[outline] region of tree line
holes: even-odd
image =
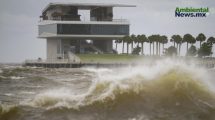
[[[200,57],[208,56],[212,54],[212,49],[214,42],[215,44],[215,39],[214,37],[210,37],[208,38],[202,33],[199,34],[199,35],[195,37],[190,34],[185,34],[184,36],[178,35],[172,35],[170,39],[165,35],[159,35],[159,34],[147,36],[143,34],[141,35],[133,35],[135,34],[124,36],[123,38],[115,40],[116,50],[119,43],[122,43],[122,53],[125,53],[125,45],[127,45],[127,50],[126,52],[128,55],[131,48],[131,54],[139,54],[139,53],[143,55],[145,54],[144,49],[144,43],[149,43],[149,52],[150,56],[152,55],[161,56],[161,54],[168,55],[174,55],[172,54],[179,55],[180,57],[181,50],[181,46],[186,43],[187,52],[186,55],[189,56],[194,56],[198,55]],[[169,42],[171,42],[174,44],[168,48],[163,47]],[[196,46],[193,45],[197,42],[201,43],[198,50]],[[189,48],[189,44],[191,45]]]

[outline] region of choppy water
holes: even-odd
[[[1,65],[0,70],[0,120],[215,120],[215,90],[214,69],[207,69],[196,67],[193,65],[187,65],[183,62],[168,60],[163,60],[149,65],[132,67],[118,68],[91,68],[69,69],[55,69],[33,68],[26,68],[17,66],[5,65]]]

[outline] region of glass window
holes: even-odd
[[[129,33],[129,25],[106,25],[98,24],[100,25],[96,24],[58,24],[58,29],[57,27],[58,34],[70,34],[83,35],[81,34],[86,35],[128,35]]]

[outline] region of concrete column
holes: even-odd
[[[113,48],[113,42],[112,41],[114,40],[106,40],[106,49],[108,53],[112,53],[113,51],[112,52]]]
[[[62,46],[61,48],[62,44],[61,46],[62,42],[61,44],[61,39],[47,39],[47,59],[51,60],[52,59],[58,59],[56,58],[60,57],[62,56],[58,56],[62,53]]]
[[[68,53],[70,50],[70,41],[67,39],[62,39],[61,42],[62,53],[61,51],[62,55],[63,53],[63,58],[66,59],[68,59]]]

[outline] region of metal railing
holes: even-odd
[[[69,59],[47,59],[45,60],[39,59],[35,60],[25,60],[25,63],[71,63],[74,61],[70,61]]]
[[[119,19],[105,20],[81,20],[69,19],[65,20],[57,19],[52,19],[44,20],[40,19],[39,22],[48,21],[68,21],[81,22],[129,22],[129,20],[125,19]]]

